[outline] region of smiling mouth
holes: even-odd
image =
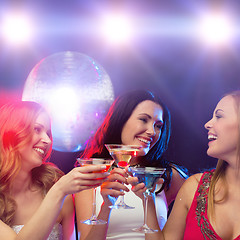
[[[137,138],[138,140],[146,144],[146,145],[150,145],[151,143],[151,141],[141,138]]]
[[[213,140],[217,140],[217,136],[211,134],[209,135],[208,136],[208,140],[213,141]]]
[[[45,151],[43,149],[39,148],[34,148],[35,151],[39,153],[40,153],[40,154],[43,158],[45,155]]]

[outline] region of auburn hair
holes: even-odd
[[[16,202],[11,196],[11,188],[14,182],[14,180],[20,171],[22,163],[22,159],[19,150],[31,143],[34,129],[34,125],[39,114],[46,111],[41,105],[35,102],[27,101],[20,101],[6,104],[0,108],[0,219],[10,226],[16,210]],[[52,146],[51,146],[41,166],[37,167],[32,170],[32,185],[41,188],[44,195],[51,187],[64,173],[51,163],[46,163],[46,159],[51,155]],[[53,137],[50,135],[51,141]]]

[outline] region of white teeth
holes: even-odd
[[[140,138],[138,138],[138,140],[147,144],[150,144],[150,141]]]
[[[218,138],[214,135],[208,135],[208,140],[216,140]]]
[[[44,151],[42,149],[38,148],[34,148],[34,149],[42,154],[44,154]]]

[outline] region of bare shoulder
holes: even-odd
[[[87,201],[92,201],[93,193],[93,189],[88,189],[81,191],[75,194],[75,199],[77,203],[85,203]]]
[[[199,181],[201,177],[201,174],[195,174],[185,180],[177,194],[171,213],[165,226],[163,230],[164,235],[165,239],[183,239],[185,226],[186,226],[186,219],[194,197],[195,192],[196,192]]]
[[[176,168],[172,168],[172,175],[171,184],[180,184],[182,185],[188,177],[188,175],[184,173],[179,169],[179,170],[174,169]]]
[[[80,222],[91,217],[92,213],[93,195],[93,189],[86,189],[88,190],[84,190],[75,194],[75,205],[77,224],[77,228],[79,233],[81,233],[81,239],[85,239],[89,232],[91,228],[91,225],[87,225]]]
[[[183,198],[187,200],[185,201],[188,207],[190,207],[191,204],[194,197],[194,195],[196,191],[200,180],[202,175],[202,173],[198,173],[191,176],[184,182],[176,198],[177,199],[181,199]]]
[[[84,190],[75,194],[75,206],[77,218],[81,219],[79,220],[87,219],[87,218],[91,212],[92,208],[93,198],[93,189],[86,189],[88,190]]]
[[[169,188],[167,190],[165,187],[165,193],[168,205],[170,205],[172,201],[174,201],[179,190],[185,181],[187,177],[181,174],[174,168],[172,168],[172,175]]]
[[[187,189],[190,187],[190,185],[195,193],[194,188],[195,190],[197,186],[202,174],[195,174],[190,177],[188,177],[182,174],[174,168],[172,170],[172,176],[169,189],[166,191],[165,192],[168,205],[173,201],[174,201],[180,189],[183,188],[182,190],[183,192],[185,188]]]
[[[67,195],[64,201],[64,203],[63,207],[67,206],[65,207],[68,208],[70,207],[70,209],[73,205],[74,207],[74,202],[73,197],[70,193],[69,195]]]
[[[6,239],[10,240],[12,239],[16,239],[16,233],[6,224],[0,220],[0,227],[1,237],[0,239]]]
[[[74,202],[73,197],[70,193],[70,195],[67,195],[65,199],[57,221],[60,222],[62,222],[64,218],[68,217],[66,216],[70,216],[76,213],[73,212],[75,211],[74,206]]]
[[[198,173],[196,174],[195,174],[191,176],[186,180],[182,186],[182,189],[186,189],[185,188],[189,189],[193,188],[194,189],[196,188],[201,178],[202,174],[203,173]]]

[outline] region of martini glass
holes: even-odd
[[[114,161],[115,160],[107,159],[95,158],[85,159],[77,158],[77,160],[80,166],[94,165],[98,165],[101,164],[106,165],[106,168],[102,170],[97,171],[93,171],[93,173],[100,173],[107,172],[110,168]],[[80,221],[83,223],[89,225],[93,225],[106,224],[107,222],[103,220],[99,219],[97,219],[96,212],[96,188],[94,188],[93,195],[92,214],[92,216],[88,219],[84,221]]]
[[[153,233],[159,231],[149,228],[147,225],[147,213],[148,201],[148,197],[151,196],[151,191],[159,178],[160,178],[165,171],[167,169],[163,168],[143,167],[129,167],[129,171],[132,172],[132,173],[134,177],[138,177],[139,183],[143,182],[145,185],[147,189],[143,194],[144,194],[144,223],[140,228],[136,228],[132,229],[133,231],[143,233]]]
[[[141,145],[131,145],[113,144],[105,144],[105,145],[108,150],[110,154],[113,158],[117,164],[118,167],[120,168],[124,168],[129,165],[129,163],[132,158],[137,156],[142,147]],[[124,196],[119,196],[119,203],[112,206],[108,206],[111,208],[118,209],[132,209],[135,207],[128,206],[124,201]]]

